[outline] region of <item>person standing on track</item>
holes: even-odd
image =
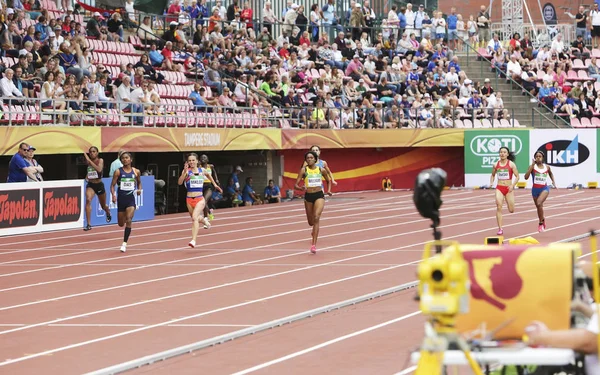
[[[325,203],[322,181],[324,177],[327,181],[328,189],[327,194],[331,196],[331,181],[324,167],[317,166],[318,154],[312,151],[305,153],[305,161],[306,165],[301,168],[295,184],[295,189],[305,191],[305,209],[309,226],[313,226],[312,233],[312,240],[310,252],[316,254],[316,247],[319,231],[320,219]],[[301,188],[300,184],[300,180],[304,180],[304,184]]]
[[[205,171],[210,175],[211,175],[211,179],[204,179],[204,183],[203,192],[205,201],[204,212],[204,217],[207,217],[208,219],[204,224],[204,228],[207,229],[211,226],[208,220],[212,221],[214,218],[213,210],[215,209],[212,199],[212,192],[216,185],[220,185],[217,174],[215,168],[213,164],[209,164],[209,160],[207,155],[203,154],[200,158],[201,168]]]
[[[490,186],[493,185],[496,175],[498,175],[498,181],[495,192],[495,197],[497,209],[496,215],[499,231],[498,229],[497,235],[503,235],[502,223],[503,225],[502,209],[504,201],[506,201],[508,210],[510,213],[514,213],[514,188],[519,180],[519,173],[515,164],[515,157],[508,148],[503,146],[499,149],[500,160],[494,165],[490,179]]]
[[[87,225],[84,229],[84,231],[88,231],[92,229],[90,222],[92,207],[92,200],[95,194],[97,195],[100,204],[106,214],[106,222],[110,223],[112,219],[109,207],[106,203],[106,195],[105,186],[102,179],[104,164],[104,160],[99,157],[99,152],[97,147],[93,146],[89,148],[88,153],[83,153],[87,163],[86,182],[87,180],[86,195],[86,213]]]
[[[309,151],[314,152],[317,156],[317,160],[316,164],[317,166],[325,169],[327,176],[328,174],[329,180],[327,181],[331,181],[332,184],[337,186],[337,182],[336,182],[330,169],[326,161],[321,159],[320,158],[321,148],[317,145],[312,145]],[[304,160],[303,166],[304,168],[308,164]]]
[[[546,223],[544,213],[543,205],[549,194],[550,188],[548,185],[548,176],[551,180],[553,185],[556,189],[556,183],[552,172],[550,166],[544,163],[544,155],[542,151],[537,151],[534,155],[533,162],[524,176],[525,180],[529,179],[530,175],[533,175],[532,197],[537,209],[538,219],[539,219],[538,232],[543,232],[546,228]]]
[[[192,239],[188,245],[193,248],[196,246],[196,241],[201,219],[206,227],[210,225],[208,221],[208,217],[204,216],[204,211],[206,204],[206,199],[203,194],[206,187],[206,179],[210,182],[211,188],[212,186],[222,193],[222,190],[214,180],[210,172],[205,169],[198,167],[198,156],[194,152],[188,155],[181,174],[178,180],[179,185],[185,184],[187,191],[186,203],[189,213],[193,220],[192,231]]]
[[[125,226],[124,233],[124,241],[119,251],[126,252],[127,243],[131,233],[132,222],[136,208],[136,199],[135,195],[141,195],[142,187],[140,170],[132,167],[132,158],[130,152],[124,152],[119,156],[122,166],[116,170],[113,176],[111,187],[112,201],[117,204],[118,210],[118,223],[119,227]],[[118,196],[115,192],[115,187],[118,183]]]

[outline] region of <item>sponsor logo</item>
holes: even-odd
[[[184,133],[185,147],[216,147],[221,145],[221,133],[212,133],[196,132],[194,133]]]
[[[523,144],[520,138],[514,135],[478,135],[473,138],[470,143],[470,149],[472,154],[481,158],[481,167],[490,168],[499,160],[499,152],[501,147],[506,147],[516,155],[520,153],[523,148]]]
[[[590,154],[588,147],[578,141],[578,135],[572,140],[557,140],[545,143],[538,148],[538,151],[544,152],[546,163],[549,165],[559,167],[566,167],[575,166],[584,163],[589,158]]]
[[[81,189],[78,185],[71,187],[43,188],[43,224],[48,224],[72,222],[76,222],[79,220],[82,213],[81,206]]]
[[[469,272],[471,283],[471,294],[473,298],[483,301],[495,307],[500,310],[505,310],[507,306],[507,301],[513,299],[518,296],[523,287],[523,281],[517,270],[517,262],[525,250],[515,250],[502,252],[490,251],[469,251],[462,253],[469,266]],[[491,261],[492,266],[489,270],[489,278],[491,286],[480,284],[480,281],[476,274],[477,270],[476,263],[480,265],[487,260]]]
[[[33,226],[37,225],[39,218],[39,189],[30,189],[28,190],[22,190],[4,191],[0,192],[0,228]]]

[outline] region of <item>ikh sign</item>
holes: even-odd
[[[545,157],[545,161],[548,165],[558,167],[569,167],[578,165],[586,161],[590,155],[590,150],[582,143],[580,143],[578,139],[579,135],[576,135],[573,140],[557,140],[548,142],[539,147],[538,150],[544,153]]]

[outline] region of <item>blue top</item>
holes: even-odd
[[[27,176],[23,169],[30,166],[26,162],[24,158],[17,152],[11,159],[9,163],[9,171],[7,179],[7,182],[11,183],[20,182],[27,182]]]
[[[198,168],[199,172],[195,174],[191,169],[187,171],[187,176],[185,180],[185,185],[188,192],[201,193],[203,192],[203,187],[205,180],[204,170],[202,168]]]
[[[243,201],[246,202],[250,202],[254,203],[254,199],[252,197],[250,193],[254,190],[253,189],[250,185],[246,184],[243,189],[242,195],[243,197]]]
[[[136,175],[132,167],[132,172],[125,172],[122,166],[119,169],[120,175],[117,181],[118,191],[118,196],[127,196],[133,194],[137,188],[137,182]]]
[[[273,188],[268,187],[270,186],[265,187],[264,194],[266,196],[273,196],[278,195],[280,194],[280,190],[278,186],[274,184]]]

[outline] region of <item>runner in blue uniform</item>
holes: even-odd
[[[192,239],[188,245],[193,248],[196,246],[197,235],[199,230],[199,224],[201,220],[205,227],[209,226],[208,217],[204,216],[204,211],[206,203],[206,199],[203,195],[206,185],[206,181],[218,191],[222,193],[222,190],[215,181],[209,171],[203,168],[198,167],[198,155],[192,152],[188,157],[178,181],[179,186],[185,184],[187,192],[186,203],[189,213],[193,220],[192,233]]]
[[[118,210],[118,225],[121,227],[125,226],[123,243],[120,249],[121,252],[126,252],[127,243],[131,233],[132,220],[136,209],[136,195],[141,195],[142,186],[141,179],[141,175],[139,170],[131,166],[132,158],[130,152],[125,152],[120,155],[120,160],[123,166],[116,170],[113,176],[111,187],[112,201],[117,204]],[[115,187],[118,183],[118,195],[115,191]]]

